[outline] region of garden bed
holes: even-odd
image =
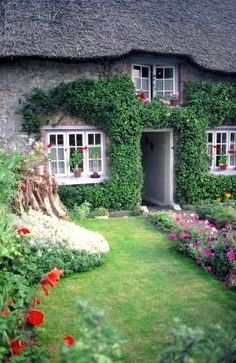
[[[223,222],[220,218],[222,228],[217,229],[215,224],[206,219],[201,220],[196,213],[179,213],[170,211],[172,212],[158,212],[149,216],[148,219],[158,229],[166,233],[169,239],[173,242],[175,247],[182,253],[189,256],[194,259],[196,264],[204,269],[208,273],[213,275],[222,281],[227,286],[234,289],[236,288],[236,231],[233,230],[229,219],[225,218],[225,222],[222,227]]]

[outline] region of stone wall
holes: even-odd
[[[32,89],[36,87],[47,89],[55,86],[62,82],[70,82],[81,78],[85,79],[108,75],[122,74],[126,73],[131,75],[131,67],[133,62],[139,60],[145,62],[164,62],[166,58],[161,56],[153,57],[143,55],[143,57],[134,56],[130,56],[118,61],[108,62],[103,62],[71,63],[48,61],[42,61],[26,59],[1,61],[0,66],[0,145],[8,151],[12,149],[22,151],[29,149],[32,142],[21,131],[21,117],[17,112],[19,108],[19,102],[24,99],[25,95],[31,92]],[[201,70],[193,66],[182,60],[176,58],[170,60],[178,67],[180,94],[182,98],[184,83],[189,80],[233,81],[233,77],[215,74],[211,72]]]
[[[113,75],[115,74],[130,73],[130,66],[129,62],[123,61],[96,63],[97,62],[83,63],[68,63],[48,61],[39,61],[26,59],[26,60],[8,61],[0,63],[0,146],[8,151],[13,150],[23,151],[29,149],[32,140],[28,140],[26,136],[21,133],[21,117],[17,112],[19,108],[19,104],[30,91],[37,87],[46,89],[54,87],[63,82],[70,82],[82,78],[96,78],[109,74]]]

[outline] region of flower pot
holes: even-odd
[[[170,106],[177,106],[177,99],[170,99]]]
[[[99,172],[93,172],[93,175],[92,173],[91,178],[98,178],[101,176],[97,173]]]
[[[227,169],[227,164],[220,164],[222,165],[218,165],[220,166],[220,170],[223,171]]]
[[[36,165],[38,166],[34,166],[34,170],[35,176],[43,176],[44,174],[44,165]]]
[[[74,177],[79,178],[77,177],[81,177],[82,169],[80,168],[76,168],[72,171],[74,172]]]

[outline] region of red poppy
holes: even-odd
[[[23,227],[19,229],[18,228],[18,233],[21,235],[26,235],[31,233],[29,229],[24,227]]]
[[[142,90],[138,92],[137,96],[139,101],[143,103],[143,104],[147,104],[148,103],[148,99],[146,98],[145,94],[146,93]]]
[[[10,310],[8,309],[4,309],[1,311],[1,315],[4,317],[8,317],[10,314]]]
[[[49,294],[47,287],[46,289],[46,286],[56,287],[57,286],[60,279],[60,277],[63,273],[63,270],[57,269],[59,268],[55,268],[48,272],[48,273],[46,277],[41,280],[40,285],[42,288],[46,296],[47,295]]]
[[[33,310],[33,309],[29,311],[27,315],[27,322],[32,325],[36,326],[37,325],[42,325],[44,322],[45,315],[42,311],[38,310]]]
[[[49,148],[53,146],[52,142],[51,144],[50,142],[47,146],[47,148]]]
[[[26,348],[26,344],[22,340],[16,339],[11,342],[11,350],[13,355],[20,355],[22,351]]]
[[[40,304],[41,302],[41,301],[40,297],[36,296],[35,298],[34,296],[33,303],[34,306]]]
[[[72,346],[75,345],[76,341],[74,337],[72,336],[66,336],[62,339],[64,340],[64,344],[68,346]]]

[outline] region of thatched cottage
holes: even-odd
[[[6,147],[16,146],[19,150],[28,146],[28,139],[21,131],[21,117],[17,112],[20,100],[35,87],[46,89],[52,88],[62,82],[69,82],[82,78],[96,78],[107,75],[128,74],[132,78],[137,91],[143,90],[148,101],[157,96],[166,96],[177,94],[179,105],[183,100],[183,84],[189,80],[206,80],[227,82],[236,81],[236,17],[236,0],[139,0],[20,0],[1,0],[0,5],[0,137]],[[83,178],[75,180],[71,175],[66,149],[77,147],[94,146],[101,148],[98,167],[101,177],[95,182],[102,182],[107,176],[108,172],[106,167],[105,134],[90,125],[77,125],[71,117],[65,116],[64,123],[53,129],[49,127],[45,129],[49,142],[55,146],[55,158],[51,160],[50,170],[67,183],[88,183],[96,181],[90,179],[92,158],[84,163]],[[153,176],[146,180],[147,200],[168,204],[173,201],[173,130],[169,129],[160,130],[146,130],[146,144],[155,149],[156,153],[150,154],[148,160],[144,160],[147,175],[151,164],[159,165],[155,172],[155,178],[160,181],[157,192],[153,185]],[[234,126],[210,132],[211,143],[236,143],[236,131]],[[236,157],[231,166],[235,169]],[[162,191],[160,185],[166,186]]]

